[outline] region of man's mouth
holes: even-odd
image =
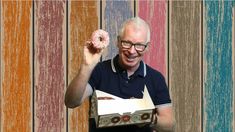
[[[134,61],[136,58],[136,56],[131,56],[125,55],[127,59],[127,61]]]

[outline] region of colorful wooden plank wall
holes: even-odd
[[[66,87],[76,74],[79,69],[82,58],[83,47],[85,40],[88,40],[92,32],[96,29],[101,28],[106,30],[110,33],[111,43],[107,50],[102,58],[104,60],[111,58],[117,53],[116,44],[116,39],[120,25],[124,20],[133,16],[139,16],[147,21],[151,28],[151,42],[150,49],[144,57],[145,62],[157,69],[165,76],[170,90],[176,122],[175,132],[211,132],[218,131],[235,132],[235,126],[234,102],[235,88],[234,82],[235,78],[235,1],[127,1],[111,1],[107,0],[99,1],[64,1],[1,1],[0,10],[0,28],[1,32],[0,39],[0,66],[0,132],[23,131],[27,132],[34,131],[53,131],[84,132],[88,131],[88,125],[89,103],[88,99],[81,107],[74,109],[67,109],[64,104],[64,95]]]

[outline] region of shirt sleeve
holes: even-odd
[[[99,85],[101,78],[101,63],[98,63],[94,69],[93,69],[92,73],[88,82],[91,86],[93,90],[99,87],[100,83]]]
[[[159,107],[161,106],[165,106],[171,104],[171,101],[169,93],[169,88],[168,88],[166,83],[165,80],[164,76],[160,74],[157,80],[158,80],[157,83],[158,87],[157,85],[157,94],[156,99],[155,106]]]
[[[159,72],[154,70],[149,70],[152,72],[148,72],[147,75],[148,76],[146,82],[147,82],[147,86],[149,90],[150,95],[155,106],[157,107],[163,105],[171,104],[171,98],[170,100],[169,90],[165,81],[165,79],[163,75]]]

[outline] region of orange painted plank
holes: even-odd
[[[1,53],[1,97],[1,129],[0,131],[5,132],[21,131],[28,132],[32,130],[32,95],[31,91],[32,79],[32,65],[31,56],[32,42],[31,37],[32,39],[32,2],[28,1],[21,2],[17,1],[2,1],[1,10],[2,15],[1,18]]]
[[[85,1],[73,1],[69,2],[69,35],[68,58],[68,81],[70,82],[77,73],[79,69],[80,66],[83,53],[83,46],[86,40],[90,39],[91,34],[94,30],[98,29],[98,12],[97,14],[99,2],[95,1],[89,1],[83,0]],[[69,109],[69,120],[68,125],[69,132],[87,132],[88,130],[88,122],[89,106],[88,99],[83,105],[75,109]]]
[[[1,103],[2,105],[1,100],[1,81],[2,71],[1,66],[2,68],[1,62],[2,58],[1,57],[2,49],[1,51],[2,38],[1,40],[2,36],[2,23],[1,25],[2,21],[1,23],[2,17],[1,13],[2,11],[1,12],[2,6],[2,2],[0,2],[0,132],[2,127],[1,122],[2,116],[1,115],[2,107]]]
[[[35,97],[34,101],[35,105],[35,132],[47,132],[51,131],[58,132],[66,131],[66,108],[64,104],[64,96],[66,80],[66,60],[65,62],[66,54],[66,1],[35,1],[34,11],[35,29],[34,33],[35,35],[35,42],[34,46],[35,54],[34,58],[35,68],[35,85],[34,89]]]

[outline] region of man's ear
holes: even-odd
[[[145,50],[146,51],[148,51],[150,47],[150,43],[149,41]]]

